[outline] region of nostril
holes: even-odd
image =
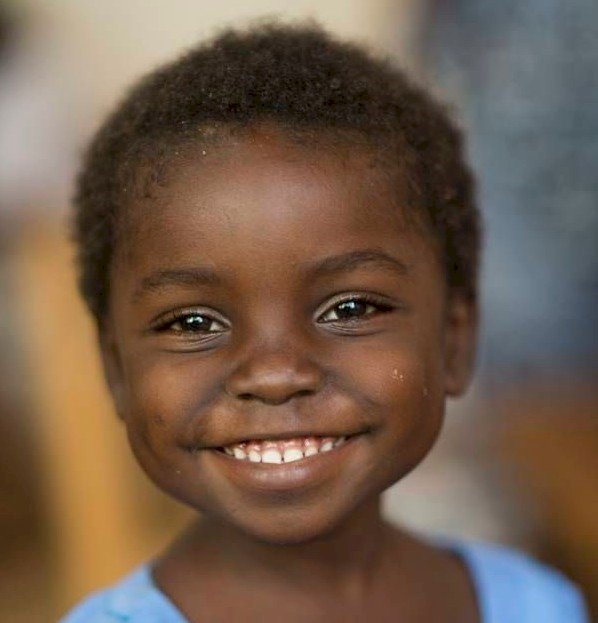
[[[270,404],[280,404],[293,398],[309,396],[317,393],[322,381],[321,371],[313,365],[308,366],[304,363],[293,361],[281,360],[282,356],[279,352],[268,356],[264,355],[259,358],[255,358],[234,370],[227,379],[225,385],[225,392],[240,401],[246,402],[254,400]]]

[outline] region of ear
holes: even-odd
[[[105,379],[112,397],[116,412],[120,419],[124,421],[125,407],[125,388],[123,369],[120,356],[112,328],[107,321],[99,331],[99,337],[101,360]]]
[[[467,388],[472,376],[474,367],[477,341],[478,319],[478,306],[476,301],[459,293],[450,295],[447,307],[445,343],[445,393],[450,396],[460,396]]]

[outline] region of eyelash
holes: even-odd
[[[171,312],[157,322],[153,328],[156,332],[163,333],[170,331],[176,334],[188,334],[201,333],[191,330],[187,331],[183,328],[177,329],[173,328],[174,324],[181,323],[185,318],[200,317],[210,320],[210,325],[213,323],[218,323],[225,327],[227,326],[224,323],[210,315],[210,314],[198,312],[197,310],[176,310]],[[223,332],[225,330],[221,330],[217,331],[201,331],[205,335],[209,335]]]
[[[199,333],[192,330],[188,331],[182,328],[174,330],[173,326],[187,318],[194,317],[200,317],[210,320],[210,325],[214,322],[226,327],[225,323],[206,313],[201,313],[195,310],[177,310],[170,313],[156,324],[153,328],[156,332],[163,333],[170,331],[179,335]],[[351,294],[335,301],[327,307],[325,311],[318,317],[321,318],[333,312],[342,305],[351,302],[356,302],[366,305],[366,313],[369,308],[374,308],[375,313],[386,313],[391,311],[396,307],[378,298],[368,294]],[[321,324],[348,323],[361,322],[373,315],[371,311],[360,316],[340,318],[336,312],[336,318],[331,320],[316,320]],[[224,332],[225,329],[215,331],[204,331],[202,335],[213,335]]]
[[[361,303],[366,305],[366,312],[368,307],[374,308],[376,313],[386,313],[393,310],[394,306],[379,298],[369,294],[351,294],[338,299],[332,302],[326,309],[324,313],[320,314],[320,318],[339,308],[342,305],[351,302]],[[343,319],[338,317],[333,320],[324,321],[318,320],[321,324],[331,324],[335,322],[348,322],[353,323],[362,321],[374,314],[370,313],[366,313],[361,316],[352,317]]]

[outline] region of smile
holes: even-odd
[[[356,463],[367,460],[365,440],[366,435],[360,433],[346,436],[299,437],[281,440],[252,440],[218,448],[212,448],[206,457],[213,469],[217,470],[239,488],[260,496],[270,496],[274,494],[296,492],[319,486],[335,478],[345,469],[356,469]]]
[[[279,440],[256,440],[230,445],[219,449],[229,456],[241,461],[249,461],[255,463],[280,464],[301,461],[322,453],[328,452],[344,444],[347,438],[343,436],[337,437],[320,437],[311,436],[291,439]]]

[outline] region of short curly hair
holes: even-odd
[[[464,157],[462,134],[446,109],[386,60],[380,59],[355,44],[338,41],[315,24],[283,25],[271,22],[243,30],[230,29],[144,77],[130,92],[100,128],[88,148],[76,185],[72,233],[76,244],[80,292],[100,327],[106,315],[110,288],[109,271],[117,241],[119,220],[141,169],[152,172],[148,179],[159,182],[160,161],[167,164],[167,150],[175,144],[202,140],[202,129],[245,127],[268,120],[293,132],[323,131],[356,134],[384,150],[409,163],[410,187],[418,190],[416,202],[441,246],[449,292],[457,290],[472,300],[476,299],[480,240],[480,218],[475,202],[474,179]]]

